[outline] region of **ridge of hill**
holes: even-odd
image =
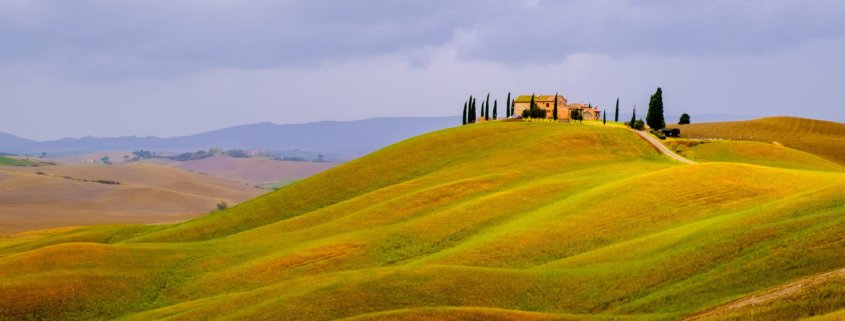
[[[121,225],[31,232],[0,240],[0,319],[41,318],[142,320],[251,319],[296,320],[415,320],[435,317],[450,320],[671,320],[697,315],[742,298],[845,267],[843,232],[845,228],[845,173],[725,162],[682,164],[671,161],[627,129],[577,124],[510,122],[491,122],[447,129],[409,139],[228,209],[183,223],[151,226]],[[800,304],[775,305],[775,316],[805,317],[841,312],[845,303],[837,277],[818,282],[819,291],[806,291]],[[754,319],[754,315],[739,315],[736,319]]]
[[[398,117],[396,118],[372,118],[354,121],[325,121],[301,124],[284,124],[260,123],[230,127],[198,134],[168,138],[150,137],[96,137],[66,138],[59,140],[41,142],[25,141],[8,143],[0,137],[0,151],[7,152],[39,154],[44,151],[50,154],[58,153],[137,150],[141,149],[157,151],[183,151],[204,150],[210,148],[240,149],[302,150],[324,153],[329,158],[345,160],[358,157],[404,139],[432,131],[453,126],[460,120],[455,117]]]
[[[683,138],[702,139],[722,139],[756,141],[771,143],[775,142],[791,148],[807,152],[816,155],[845,166],[845,139],[845,124],[834,122],[794,117],[768,117],[745,121],[702,123],[683,125],[670,125],[669,127],[681,128]]]

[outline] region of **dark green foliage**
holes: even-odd
[[[614,121],[617,122],[619,121],[619,99],[618,97],[616,103],[615,114]]]
[[[603,118],[603,125],[606,125],[606,114],[603,110],[602,114]]]
[[[554,120],[558,120],[558,102],[557,100],[558,94],[557,92],[554,99],[553,118]]]
[[[534,97],[535,97],[534,93],[532,93],[530,101],[529,109],[532,110],[535,106],[535,102]]]
[[[634,121],[630,123],[630,127],[637,130],[642,130],[645,128],[645,124],[643,120],[639,119],[641,120],[634,120]]]
[[[680,117],[678,124],[682,125],[683,124],[690,124],[690,115],[686,114],[688,113],[683,113]]]
[[[468,102],[465,102],[463,108],[462,125],[466,125],[467,123],[467,106]]]
[[[582,123],[583,118],[583,114],[581,109],[579,108],[577,108],[570,111],[570,119],[573,121],[581,121]]]
[[[515,100],[512,100],[511,103],[510,108],[510,112],[511,116],[514,116],[515,114]]]
[[[489,102],[490,96],[489,92],[486,97],[485,104],[485,109],[484,113],[485,117],[485,120],[489,120],[490,116],[490,109],[489,111],[490,106]]]
[[[662,88],[658,87],[656,92],[651,97],[649,104],[649,108],[646,117],[646,122],[650,128],[657,130],[665,127],[665,122],[663,112]]]
[[[221,210],[220,211],[224,210],[228,208],[228,205],[226,201],[220,201],[217,205],[217,210]]]
[[[522,115],[523,118],[546,118],[546,111],[543,109],[534,104],[532,104],[530,109],[527,109],[523,110]]]
[[[511,115],[512,117],[512,109],[510,108],[511,104],[511,94],[512,93],[508,92],[506,103],[505,108],[506,106],[506,116],[508,119]]]
[[[662,140],[665,140],[666,138],[666,136],[661,132],[657,130],[651,129],[650,128],[649,132],[657,137]]]
[[[629,123],[628,122],[629,126],[633,126],[633,125],[636,120],[636,108],[634,108],[632,113],[632,117]]]
[[[497,118],[497,100],[494,100],[493,114],[492,115],[494,120],[498,119]]]

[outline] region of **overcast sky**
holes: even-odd
[[[667,114],[793,115],[845,122],[842,92],[845,84],[845,2],[838,0],[787,0],[523,1],[373,1],[240,1],[216,0],[172,1],[0,0],[0,131],[38,140],[85,136],[151,135],[170,137],[254,122],[297,123],[323,120],[350,120],[381,116],[458,116],[466,96],[487,94],[504,101],[508,90],[515,94],[559,92],[573,102],[583,102],[610,108],[618,96],[625,110],[637,105],[643,111],[652,92],[661,85]]]

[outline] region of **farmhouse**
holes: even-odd
[[[585,104],[576,103],[570,104],[562,95],[534,95],[534,102],[537,107],[546,111],[546,118],[553,118],[553,112],[555,104],[555,100],[557,100],[558,112],[558,120],[569,121],[573,110],[579,110],[583,116],[583,120],[597,120],[601,118],[601,112],[598,108]],[[515,98],[513,103],[514,105],[514,115],[522,115],[523,111],[530,108],[531,95],[523,95]]]

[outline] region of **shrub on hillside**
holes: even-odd
[[[629,126],[634,129],[639,130],[644,130],[645,128],[645,124],[643,120],[634,120],[633,122],[629,123]]]
[[[657,137],[662,140],[665,140],[666,138],[666,137],[662,132],[654,130],[655,129],[650,129],[649,132]]]
[[[226,201],[220,201],[216,206],[218,211],[219,209],[220,211],[224,210],[228,208],[228,205]]]

